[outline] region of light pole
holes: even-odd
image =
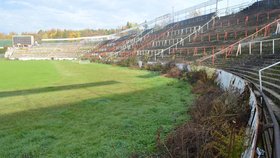
[[[216,16],[218,13],[218,1],[220,0],[216,0]]]
[[[229,0],[227,0],[227,10],[229,6]]]
[[[174,15],[175,17],[174,12],[174,6],[172,6],[172,23],[174,23],[175,19],[175,18]]]

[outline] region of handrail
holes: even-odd
[[[269,105],[267,105],[269,103],[266,96],[263,92],[261,92],[262,98],[263,98],[267,108],[269,114],[271,118],[273,125],[274,137],[273,135],[274,139],[274,145],[273,149],[274,153],[273,152],[274,156],[272,157],[276,158],[279,158],[280,156],[280,130],[278,122],[273,112],[273,111]]]
[[[280,40],[280,38],[271,38],[273,39],[261,40],[257,40],[243,43],[242,44],[256,43],[263,42],[268,42]]]
[[[156,54],[155,55],[155,59],[156,61],[156,56],[160,54],[162,54],[163,56],[164,51],[168,50],[175,46],[178,46],[178,44],[182,43],[184,40],[189,38],[195,34],[199,33],[200,31],[201,33],[202,28],[208,25],[217,18],[217,14],[216,16],[213,16],[212,19],[203,25],[198,29],[192,32],[192,33],[185,37],[181,39],[181,40],[174,44],[170,46],[165,49],[164,49],[160,52]]]
[[[259,79],[260,91],[262,92],[263,91],[262,82],[262,71],[266,70],[279,64],[280,64],[280,60],[279,62],[277,62],[271,65],[266,67],[259,70]]]
[[[251,2],[248,2],[233,6],[231,8],[239,8],[240,10],[242,6],[243,7],[246,7],[244,8],[249,7],[252,4],[256,2],[256,0],[252,0]],[[217,17],[219,12],[222,12],[222,10],[225,10],[230,8],[230,7],[228,8],[226,8],[218,9],[216,15],[214,19]],[[165,51],[169,49],[174,46],[178,45],[178,43],[182,43],[182,40],[164,50],[162,51]],[[192,32],[194,33],[189,35],[191,36],[195,33],[199,32],[202,29],[198,29],[199,30]],[[183,11],[184,11],[185,14],[185,10],[183,10],[181,11],[177,11],[179,12],[174,13],[174,15],[178,15],[177,14],[182,12]],[[118,54],[122,51],[126,49],[124,48],[114,54]],[[138,27],[142,25],[146,24],[148,23],[141,23],[143,24],[139,24]],[[203,7],[207,2],[208,4],[211,0],[210,1],[203,3],[200,4],[204,4]],[[155,59],[157,55],[161,54],[162,53],[157,53],[156,55],[155,53]],[[188,38],[187,36],[186,38],[182,39],[184,40]],[[213,18],[210,22],[209,20],[209,23],[213,20]],[[219,1],[223,1],[221,0],[216,0]],[[151,29],[154,30],[154,27]],[[201,28],[205,26],[205,25],[201,27]],[[199,4],[198,6],[200,6]],[[192,6],[191,8],[193,8]],[[243,8],[241,9],[245,9]],[[162,17],[164,17],[163,15]],[[175,21],[174,22],[175,24]]]
[[[147,30],[144,30],[138,34],[138,35],[133,38],[134,39],[136,39],[138,36],[138,40],[135,41],[130,44],[125,44],[124,47],[123,45],[121,50],[116,52],[116,54],[119,54],[121,52],[126,50],[126,49],[129,45],[133,46],[135,44],[140,41],[148,35],[152,33],[155,29],[156,28],[152,28],[151,30],[147,32],[144,36],[141,37],[141,35]]]
[[[218,11],[218,16],[223,16],[230,15],[230,14],[239,12],[255,3],[256,2],[258,1],[256,0],[251,0],[250,2],[246,2],[230,6],[222,8],[218,8],[218,10],[215,8],[210,8],[206,10],[202,11],[203,12],[205,13],[203,14],[207,14]],[[176,21],[177,22],[185,19],[186,18],[181,18],[177,17],[179,18],[173,18],[176,19],[174,22]],[[186,12],[183,10],[182,10],[178,12],[182,13],[181,14]],[[174,12],[175,16],[179,16],[176,12],[175,14]],[[225,0],[218,0],[218,2],[223,1]]]
[[[241,43],[242,45],[252,43],[250,44],[261,42],[266,42],[280,40],[280,38],[273,38],[275,39],[261,40],[254,40],[249,42],[245,42]],[[186,47],[189,48],[205,48],[203,47]],[[182,37],[178,38],[176,38],[175,36],[175,39],[179,40],[180,39],[181,41]],[[163,40],[159,40],[159,42],[164,41],[165,41],[164,38]],[[215,28],[219,28],[219,26],[217,27],[216,25]],[[194,28],[192,27],[186,27],[189,28]],[[181,48],[175,48],[178,49],[183,49]],[[164,50],[162,49],[156,49],[159,50]],[[172,38],[171,39],[167,39],[167,40],[171,40]],[[212,47],[214,46],[210,46],[208,47]],[[278,10],[279,12],[279,9],[275,9]],[[200,24],[199,27],[201,27]],[[174,31],[179,31],[177,30],[176,30]],[[207,34],[209,35],[208,32]],[[272,13],[271,11],[270,13]],[[184,29],[186,29],[185,27]],[[181,30],[180,28],[179,30]]]
[[[234,13],[239,12],[246,8],[251,6],[253,4],[257,2],[257,0],[251,0],[251,2],[245,2],[240,4],[234,5],[230,7],[226,7],[219,9],[218,10],[218,15],[220,16],[224,16]],[[237,11],[234,12],[235,8]],[[227,12],[230,11],[232,12]]]
[[[270,105],[266,95],[253,83],[247,80],[247,81],[251,83],[254,89],[260,92],[261,96],[261,98],[265,101],[260,103],[265,105],[262,107],[266,107],[271,120],[273,125],[272,127],[273,129],[273,136],[271,137],[275,138],[271,141],[273,141],[273,147],[272,145],[273,151],[273,157],[271,158],[280,158],[280,128],[277,120]]]
[[[170,31],[175,29],[173,28],[175,28],[179,25],[177,24],[174,25],[166,30],[162,33],[160,33],[160,36],[156,37],[157,38],[150,40],[152,41],[148,41],[148,43],[152,43],[156,41],[163,36],[165,36],[163,35],[167,32],[171,32]],[[145,46],[146,45],[144,45],[140,47],[140,49]]]
[[[280,20],[280,18],[277,19],[270,23],[265,26],[259,30],[249,36],[246,37],[236,42],[221,50],[209,56],[198,59],[197,61],[200,63],[208,59],[212,58],[217,55],[223,54],[224,51],[229,49],[234,46],[239,44],[246,40],[251,38],[255,36],[259,33],[267,28],[267,27],[279,22]]]
[[[274,41],[272,42],[280,40],[280,38],[272,38],[274,39],[260,40],[255,40],[247,42],[239,43],[243,46],[244,45],[257,43],[264,42],[269,42]],[[204,48],[206,47],[186,47],[189,48]],[[213,46],[213,45],[211,46],[207,46],[206,48],[212,48]],[[175,48],[178,49],[187,49],[185,48]],[[165,50],[163,49],[153,49],[156,50]],[[180,40],[183,38],[174,38]],[[162,40],[158,40],[161,41],[165,41],[164,39]],[[194,28],[192,27],[186,27],[189,28]],[[159,52],[157,55],[158,55],[161,53]],[[173,45],[169,47],[175,46]],[[169,40],[171,39],[166,39]],[[179,43],[182,41],[178,42]],[[274,55],[274,50],[273,53]],[[185,27],[184,29],[186,29]]]
[[[266,135],[262,133],[269,128],[273,128],[273,132],[271,136],[271,134],[268,136],[272,138],[271,143],[272,143],[270,147],[272,148],[272,154],[270,158],[280,158],[280,128],[277,120],[266,95],[253,83],[249,81],[245,78],[241,76],[237,75],[238,76],[244,79],[252,85],[253,90],[256,91],[260,92],[261,102],[259,102],[263,105],[260,107],[264,110],[264,106],[266,109],[266,111],[261,111],[267,113],[268,113],[269,119],[270,120],[272,121],[272,124],[266,123],[268,122],[262,122],[267,124],[263,124],[263,131],[261,128],[262,134],[262,135]],[[258,136],[259,138],[257,139],[265,139],[261,137],[263,136]],[[265,143],[264,145],[269,145]],[[262,113],[261,115],[258,117],[261,117]],[[268,157],[269,155],[265,156]]]

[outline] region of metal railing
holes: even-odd
[[[169,14],[164,15],[148,22],[141,23],[141,24],[135,27],[136,28],[148,26],[152,26],[151,29],[154,30],[156,26],[157,25],[161,23],[160,21],[167,21],[165,20],[169,21],[164,23],[163,24],[162,28],[170,24],[184,20],[191,18],[192,17],[188,15],[193,12],[191,11],[195,11],[198,9],[205,8],[203,7],[208,6],[215,5],[217,1],[215,0],[210,0],[208,1],[189,8]],[[238,12],[248,7],[254,3],[256,2],[256,0],[252,0],[252,1],[229,7],[220,9],[216,8],[210,8],[208,11],[204,10],[204,15],[211,14],[209,13],[217,12],[216,14],[220,16],[224,16],[230,14]],[[128,47],[126,47],[115,53],[117,54],[122,51],[123,51]],[[218,2],[221,1],[223,0],[218,0]],[[155,26],[152,25],[155,24]],[[132,30],[134,30],[133,27]]]
[[[198,29],[193,31],[192,33],[185,37],[181,39],[181,40],[174,44],[164,49],[160,52],[156,54],[155,55],[155,61],[157,60],[157,56],[160,55],[163,57],[163,53],[168,50],[169,50],[169,54],[170,53],[170,49],[173,47],[176,47],[177,48],[179,44],[183,43],[181,44],[183,44],[184,40],[189,39],[194,35],[195,35],[203,31],[210,29],[209,28],[209,26],[211,22],[216,21],[214,20],[218,17],[216,16],[214,16],[211,20],[206,23]],[[204,30],[204,27],[206,27],[206,29]]]
[[[127,48],[132,47],[136,44],[144,39],[145,39],[145,37],[154,32],[155,28],[154,28],[149,31],[143,36],[142,36],[143,34],[146,30],[141,31],[138,35],[133,38],[133,42],[129,43],[126,44],[122,46],[121,50],[117,51],[116,53],[117,55],[122,52],[126,50]]]
[[[173,25],[171,25],[173,26],[169,28],[163,32],[159,34],[160,35],[155,38],[149,41],[147,42],[151,44],[152,44],[156,41],[160,39],[159,38],[163,37],[164,35],[172,30],[173,30],[179,25],[177,24]],[[142,47],[141,45],[141,48],[145,47],[147,44],[146,42]],[[138,50],[137,53],[137,55],[139,51],[143,51],[142,50]]]
[[[279,39],[260,40],[255,40],[254,42],[254,39],[260,35],[258,34],[262,34],[260,33],[267,30],[266,29],[269,27],[272,27],[272,25],[277,24],[280,22],[280,18],[279,18],[277,19],[263,27],[259,30],[252,34],[234,43],[219,51],[211,55],[204,57],[201,58],[197,60],[200,64],[201,63],[209,59],[213,59],[214,58],[218,55],[223,55],[221,54],[227,53],[228,50],[232,50],[235,47],[241,47],[248,44],[249,46],[249,53],[250,55],[252,48],[251,50],[252,43],[260,43],[260,54],[262,54],[263,48],[263,44],[261,43],[271,41],[273,42],[273,54],[275,51],[275,41]],[[240,48],[235,55],[238,56],[242,52]]]
[[[253,4],[257,2],[259,0],[251,0],[250,2],[246,2],[239,4],[229,7],[222,8],[218,9],[218,14],[216,14],[220,17],[222,16],[226,16],[228,15],[237,13],[249,7]]]
[[[230,13],[228,12],[229,8],[224,8],[220,9],[217,11],[215,16],[208,22],[192,33],[188,35],[189,36],[183,38],[178,42],[164,49],[162,49],[162,51],[156,54],[155,55],[154,59],[155,61],[157,60],[157,56],[160,55],[163,57],[163,53],[168,50],[170,51],[171,48],[176,47],[181,43],[183,43],[185,39],[191,38],[191,36],[195,35],[201,32],[203,32],[205,31],[204,27],[207,27],[206,30],[209,28],[209,24],[217,18],[217,17],[222,16],[228,15],[234,13],[236,13],[250,6],[256,2],[256,0],[252,0],[251,2],[248,2],[237,5],[230,8],[231,12]]]
[[[265,104],[267,109],[267,111],[271,120],[272,120],[272,125],[268,125],[267,128],[273,128],[273,132],[272,139],[273,137],[272,144],[272,148],[271,157],[275,158],[279,158],[280,156],[280,130],[279,125],[275,116],[272,109],[271,109],[270,105],[267,105],[268,103],[267,97],[262,92],[262,97],[264,101],[263,105],[264,104]]]
[[[156,27],[156,25],[160,23],[160,21],[168,19],[174,19],[172,20],[167,21],[169,22],[163,24],[163,27],[173,23],[187,19],[192,17],[186,15],[192,13],[191,11],[194,11],[200,8],[202,8],[208,5],[209,6],[216,4],[216,2],[223,1],[221,0],[217,0],[219,1],[213,0],[209,0],[209,1],[202,3],[193,7],[188,8],[171,14],[167,14],[163,16],[157,18],[148,22],[145,22],[135,27],[136,28],[143,27],[148,26],[146,25],[152,26],[152,24],[155,24],[155,26],[151,27],[152,29],[148,34],[152,32]],[[256,2],[256,0],[252,0],[252,1],[233,6],[221,9],[215,8],[215,10],[211,9],[209,9],[209,11],[204,10],[204,15],[216,12],[216,14],[215,18],[219,15],[219,16],[224,15],[226,15],[238,12],[248,7],[254,3]],[[139,38],[136,42],[136,40],[131,44],[126,44],[122,47],[120,51],[118,51],[115,53],[113,54],[118,54],[121,52],[126,50],[129,46],[134,46],[132,45],[140,41],[143,38]],[[189,37],[184,38],[184,39],[189,38],[193,35],[201,31],[201,28],[203,32],[203,26],[192,34],[188,35],[191,36]],[[171,46],[168,49],[172,48],[173,46],[177,46],[178,43],[182,43],[182,40]],[[155,59],[156,61],[156,56],[164,53],[159,53],[155,54]],[[182,18],[175,18],[177,17],[184,17]],[[208,28],[208,24],[207,22],[207,26]],[[213,18],[211,21],[214,20]],[[144,29],[143,33],[145,31]],[[133,38],[136,39],[136,38],[137,37]],[[229,11],[230,9],[230,13]]]
[[[273,67],[280,64],[280,60],[279,62],[277,62],[271,65],[266,67],[259,70],[259,79],[260,91],[262,92],[263,91],[262,80],[262,73],[263,71]]]
[[[249,84],[249,88],[251,92],[250,99],[249,103],[251,107],[251,115],[250,119],[248,123],[250,130],[250,136],[248,141],[249,143],[247,148],[243,154],[243,158],[253,157],[268,158],[280,158],[280,132],[279,125],[276,118],[274,114],[270,103],[266,95],[253,83]],[[264,150],[263,154],[256,151],[261,151]],[[240,77],[249,82],[245,77]],[[239,76],[238,74],[233,73],[234,75]],[[251,94],[254,93],[254,95]]]
[[[263,117],[266,117],[264,121],[263,119],[263,128],[262,133],[263,137],[263,141],[267,141],[269,140],[265,137],[269,137],[270,142],[268,142],[264,143],[264,148],[265,146],[267,154],[266,152],[267,157],[272,158],[279,158],[280,156],[280,131],[279,124],[277,120],[266,96],[261,90],[259,90],[261,94],[261,102],[263,107],[265,107],[262,112]],[[270,133],[269,130],[272,129],[272,130]],[[267,120],[271,120],[270,122]]]

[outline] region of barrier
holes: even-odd
[[[190,68],[189,67],[188,65],[188,69],[193,70],[206,69],[207,72],[210,72],[215,71],[216,77],[217,75],[216,81],[220,88],[226,91],[238,91],[241,95],[245,90],[248,86],[250,94],[249,97],[249,102],[248,106],[250,106],[251,112],[250,117],[247,124],[248,126],[246,132],[246,136],[248,137],[244,140],[245,142],[246,148],[242,154],[242,158],[253,158],[259,156],[256,154],[257,148],[258,136],[259,134],[261,121],[260,119],[261,111],[259,110],[257,98],[255,94],[254,93],[254,87],[251,87],[249,83],[243,79],[235,75],[220,69],[210,69],[206,67],[202,67]],[[186,66],[182,66],[180,67],[184,67]],[[243,108],[245,107],[240,107]]]
[[[226,49],[237,46],[238,44],[243,43],[243,46],[245,41],[246,43],[246,39],[248,41],[250,41],[256,37],[256,35],[259,35],[257,34],[263,31],[266,31],[264,32],[268,31],[268,26],[271,27],[271,25],[278,23],[276,24],[278,24],[280,20],[280,18],[278,19],[277,19],[274,21],[268,24],[256,32],[251,35],[244,38],[230,45],[226,48],[224,49]],[[216,53],[211,55],[211,56],[206,57],[204,57],[200,59],[196,60],[200,63],[201,63],[206,60],[214,57],[211,57],[214,56],[216,56],[222,54],[222,52],[225,50],[220,50],[222,51],[216,52]],[[259,41],[260,43],[260,54],[262,54],[262,42],[264,41]]]
[[[213,18],[197,30],[193,30],[195,31],[193,32],[186,37],[183,38],[179,41],[167,48],[162,50],[163,51],[158,54],[157,54],[156,53],[154,57],[156,62],[157,58],[157,55],[158,55],[162,54],[160,55],[163,56],[163,53],[168,50],[169,50],[173,47],[177,47],[178,45],[178,44],[182,43],[185,39],[190,39],[193,35],[195,38],[196,34],[197,34],[205,27],[206,27],[212,22],[213,22],[216,17],[215,15]]]

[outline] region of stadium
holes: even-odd
[[[32,35],[14,35],[10,41],[0,39],[0,145],[0,157],[20,157],[24,158],[43,157],[184,157],[188,158],[207,157],[280,158],[280,0],[254,0],[231,6],[219,7],[223,0],[205,0],[205,2],[185,9],[160,16],[115,33],[88,37],[62,38],[46,38],[37,43]]]

